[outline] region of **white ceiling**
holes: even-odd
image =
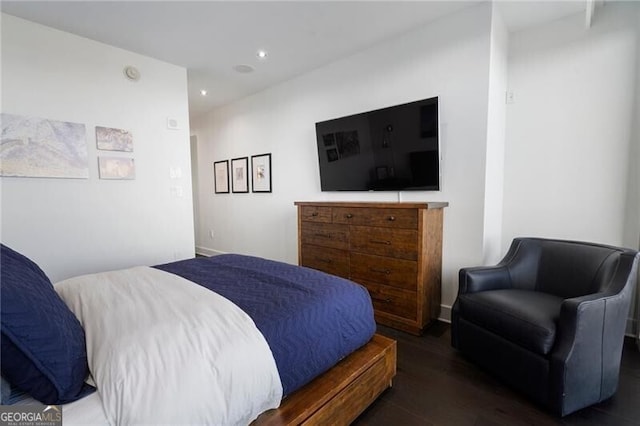
[[[399,35],[445,15],[473,5],[478,1],[282,1],[278,2],[262,1],[250,2],[238,1],[2,1],[0,5],[2,12],[188,68],[189,103],[190,113],[195,115],[256,92],[352,54],[389,38]],[[576,13],[585,13],[586,0],[574,1],[510,1],[499,4],[507,25],[513,31]],[[233,67],[240,64],[254,67],[254,72],[244,74],[234,71]],[[256,51],[266,49],[269,55],[266,60],[257,59]],[[201,88],[208,91],[206,98],[200,95]]]

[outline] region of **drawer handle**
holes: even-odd
[[[388,219],[390,221],[395,221],[396,219],[396,217],[394,216],[389,216]]]
[[[349,219],[353,218],[353,214],[349,213],[344,216],[348,219]]]
[[[331,234],[327,234],[317,233],[313,235],[316,237],[320,237],[330,239],[332,238],[332,236]]]
[[[391,245],[391,241],[385,240],[370,240],[370,243],[374,244]]]
[[[311,213],[312,218],[313,217],[317,217],[318,216],[318,212],[315,212]]]
[[[324,263],[330,264],[333,262],[331,261],[333,260],[329,259],[318,258],[317,260]]]
[[[372,300],[377,301],[383,303],[391,303],[392,299],[390,298],[382,298],[372,297],[371,296]]]
[[[372,272],[378,273],[382,273],[388,275],[392,272],[388,269],[384,269],[370,268],[368,269]]]

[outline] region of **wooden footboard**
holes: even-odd
[[[387,388],[391,386],[391,382],[396,373],[396,342],[386,337],[376,334],[370,342],[341,361],[331,369],[285,399],[278,409],[268,411],[260,415],[252,424],[257,425],[312,425],[316,424],[329,425],[348,425],[361,413]]]

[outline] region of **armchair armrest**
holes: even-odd
[[[550,400],[552,406],[559,410],[561,415],[573,411],[567,407],[580,406],[582,400],[599,400],[601,391],[603,336],[601,332],[593,332],[603,330],[605,307],[605,299],[601,298],[603,294],[592,294],[584,296],[565,300],[562,305],[558,324],[556,342],[550,358],[550,366],[552,382]]]
[[[550,358],[551,377],[555,380],[551,387],[555,392],[551,397],[557,407],[565,413],[571,412],[582,406],[584,400],[601,401],[612,395],[617,387],[618,370],[622,351],[624,330],[629,306],[628,297],[625,297],[625,292],[614,294],[603,292],[567,299],[563,302],[558,323],[556,343]]]
[[[550,397],[564,414],[584,406],[583,401],[601,401],[613,395],[617,389],[620,363],[623,346],[625,327],[633,289],[636,280],[639,255],[635,253],[623,254],[610,281],[601,292],[564,300],[562,305],[557,328],[556,344],[550,358],[550,366],[555,382],[551,387],[556,393]]]
[[[508,270],[504,265],[500,264],[495,266],[462,268],[459,272],[459,282],[458,297],[452,307],[451,316],[451,328],[452,346],[459,349],[458,338],[459,314],[459,296],[466,293],[471,293],[490,290],[511,288],[511,282]]]
[[[495,266],[463,268],[459,271],[459,294],[472,293],[490,290],[507,289],[512,287],[509,273],[507,267],[503,265],[497,265]]]

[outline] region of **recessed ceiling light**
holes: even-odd
[[[257,53],[257,57],[260,59],[266,59],[266,58],[268,54],[265,50],[259,50]]]
[[[242,64],[241,64],[233,67],[234,70],[239,73],[249,73],[254,71],[254,68],[248,65]]]
[[[208,92],[206,91],[208,90],[203,89],[201,90],[200,91],[200,92],[202,96],[206,96]]]

